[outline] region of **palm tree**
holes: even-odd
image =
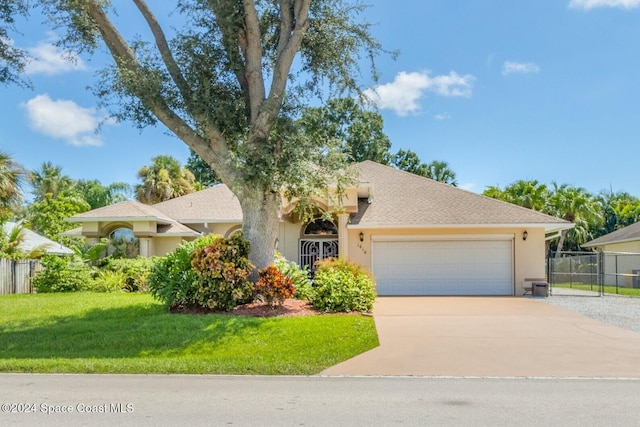
[[[530,209],[538,211],[543,211],[547,208],[549,194],[546,185],[540,183],[536,180],[518,180],[508,186],[503,190],[496,186],[488,186],[483,193],[485,196],[500,200]]]
[[[537,211],[544,211],[547,205],[549,196],[547,186],[538,182],[537,180],[518,180],[506,188],[505,191],[507,193],[509,202],[523,207]]]
[[[618,229],[623,228],[640,220],[640,199],[625,192],[614,193],[613,191],[606,192],[602,190],[597,198],[602,207],[603,217],[604,224],[595,237],[613,232]]]
[[[458,185],[455,174],[449,167],[447,162],[441,161],[434,161],[427,165],[427,177],[437,181],[445,183],[455,187]]]
[[[86,201],[88,202],[92,209],[110,205],[119,202],[127,200],[129,195],[131,194],[131,188],[129,184],[122,182],[113,183],[107,186],[102,185],[98,180],[78,180],[74,186],[74,190],[83,196]]]
[[[549,199],[548,213],[574,223],[574,228],[569,231],[565,230],[562,231],[557,247],[556,257],[558,257],[564,246],[567,239],[569,239],[574,247],[578,247],[592,238],[594,229],[602,226],[603,220],[601,203],[583,188],[570,186],[566,184],[560,185],[554,182],[553,185],[553,191]]]
[[[142,184],[136,185],[136,196],[137,200],[143,203],[152,204],[164,201],[190,193],[195,191],[195,179],[193,174],[188,170],[180,165],[179,161],[173,157],[168,155],[161,155],[153,158],[151,166],[143,166],[138,172],[138,177],[142,180]]]
[[[25,168],[13,161],[10,155],[0,150],[0,217],[6,217],[8,213],[20,205],[23,199],[22,194],[22,188],[25,182],[26,173]]]
[[[43,162],[40,169],[32,171],[29,177],[29,180],[33,188],[32,192],[34,196],[34,200],[37,202],[45,199],[47,194],[51,194],[54,199],[61,193],[70,190],[74,184],[73,179],[62,173],[62,167],[54,165],[50,162]]]

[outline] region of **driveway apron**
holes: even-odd
[[[392,376],[579,377],[640,378],[640,334],[632,331],[591,319],[571,311],[533,298],[513,297],[381,297],[376,300],[373,313],[380,343],[378,347],[323,371],[320,375],[335,376]]]

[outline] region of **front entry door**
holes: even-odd
[[[333,258],[338,257],[338,239],[300,239],[300,248],[299,252],[300,256],[300,261],[299,263],[302,268],[307,267],[313,272],[316,261],[328,258]]]

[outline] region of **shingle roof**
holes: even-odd
[[[371,204],[367,199],[359,200],[359,211],[351,217],[350,227],[407,227],[512,226],[516,225],[544,227],[547,232],[570,228],[574,226],[570,222],[535,211],[500,201],[370,161],[359,163],[361,186],[372,188]],[[227,222],[242,222],[242,212],[238,199],[226,185],[221,184],[214,187],[156,204],[151,206],[132,201],[128,201],[83,213],[70,218],[70,222],[81,222],[90,220],[139,219],[149,218],[167,224],[178,222],[183,224]],[[166,230],[178,233],[187,232],[174,227]]]
[[[210,188],[153,205],[154,208],[162,212],[167,216],[172,218],[182,223],[225,222],[241,222],[243,217],[240,204],[237,198],[226,185],[221,184]]]
[[[595,247],[609,244],[640,240],[640,221],[633,224],[605,235],[601,236],[582,245],[584,247]]]
[[[500,201],[370,161],[366,161],[359,164],[361,172],[360,179],[361,183],[372,185],[372,194],[371,203],[362,199],[359,204],[359,212],[351,217],[351,226],[385,227],[473,226],[532,225],[544,226],[547,232],[561,229],[570,228],[572,224],[564,220],[511,204]]]
[[[146,219],[169,223],[173,222],[172,218],[167,215],[153,206],[134,201],[124,201],[115,204],[99,208],[75,215],[68,219],[71,222],[80,222],[102,220],[100,221],[113,220],[122,220],[131,219],[142,220]]]
[[[177,222],[169,224],[162,224],[157,226],[157,232],[159,237],[178,236],[186,236],[184,237],[193,236],[200,236],[200,233],[188,227]]]

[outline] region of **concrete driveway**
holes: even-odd
[[[518,297],[381,297],[376,300],[373,313],[380,340],[379,347],[323,371],[320,375],[405,376],[478,376],[501,377],[593,377],[640,378],[640,334],[635,332],[597,321],[568,310],[535,299]]]

